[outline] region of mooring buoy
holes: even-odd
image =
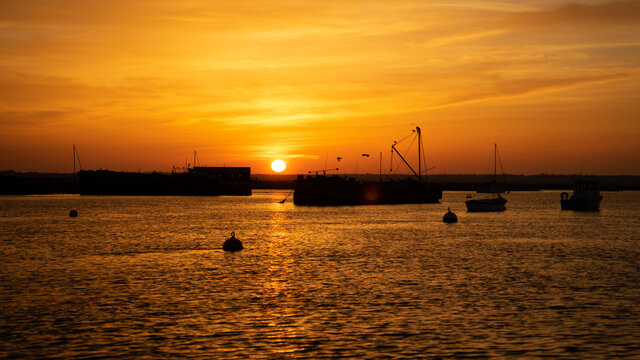
[[[223,245],[223,250],[226,251],[233,252],[238,251],[243,249],[243,245],[241,241],[235,237],[235,232],[231,232],[231,237],[226,240]]]
[[[448,223],[455,223],[459,220],[458,219],[455,213],[451,212],[450,208],[448,208],[448,212],[444,214],[443,218],[443,222]]]

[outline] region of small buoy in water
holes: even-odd
[[[233,252],[238,251],[243,249],[243,246],[241,241],[235,237],[235,233],[233,232],[232,231],[231,236],[231,237],[224,242],[223,246],[223,250],[226,251]]]
[[[78,214],[77,210],[73,209],[69,212],[69,216],[72,217],[77,217],[78,215]]]
[[[455,213],[451,212],[450,208],[448,208],[448,212],[444,214],[443,218],[443,222],[448,223],[454,223],[458,221],[458,219]]]

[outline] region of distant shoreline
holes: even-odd
[[[551,174],[529,175],[517,175],[507,174],[498,176],[498,184],[505,184],[506,189],[512,191],[564,190],[572,189],[574,181],[580,175],[559,175]],[[445,175],[439,174],[425,177],[427,181],[442,184],[445,190],[474,191],[481,185],[491,182],[493,178],[493,174],[457,174]],[[594,178],[600,180],[601,190],[606,191],[640,190],[640,176],[620,175],[588,175],[589,178]],[[254,189],[267,189],[271,188],[282,189],[288,189],[292,188],[297,175],[256,174],[251,176],[255,184]],[[352,177],[362,181],[377,181],[381,178],[379,174],[345,174],[340,176]],[[382,180],[403,180],[410,176],[405,175],[383,175]]]
[[[79,193],[77,180],[72,173],[49,173],[0,171],[0,194],[5,195],[60,194],[75,194]],[[579,175],[565,175],[541,174],[539,175],[509,175],[499,176],[498,182],[506,184],[508,190],[514,191],[559,190],[567,190],[572,189],[573,181]],[[428,175],[427,181],[443,184],[444,190],[473,191],[480,185],[492,181],[493,175],[454,174],[440,175]],[[598,179],[601,185],[601,190],[606,191],[640,190],[640,176],[624,175],[588,175],[588,177]],[[297,175],[267,174],[252,174],[251,183],[253,189],[292,189]],[[376,174],[341,174],[340,176],[352,177],[357,180],[368,181],[379,181],[380,175]],[[405,180],[409,175],[383,175],[383,180]]]

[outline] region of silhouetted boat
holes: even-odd
[[[465,203],[469,212],[497,212],[506,210],[506,205],[507,200],[505,199],[496,192],[496,197],[481,199],[474,199],[466,201]]]
[[[481,193],[494,194],[490,197],[481,199],[473,199],[465,201],[465,204],[468,212],[494,212],[505,211],[507,200],[500,195],[500,193],[504,193],[505,189],[502,187],[497,185],[497,144],[494,144],[494,181],[478,188],[476,192]]]
[[[594,179],[579,178],[574,180],[574,188],[573,193],[570,198],[567,192],[563,192],[561,195],[561,209],[564,210],[587,211],[598,211],[600,203],[603,197],[600,194],[598,181]]]
[[[396,152],[413,173],[416,180],[410,178],[403,181],[358,181],[352,178],[347,178],[340,176],[326,176],[325,172],[321,175],[310,176],[298,175],[294,188],[293,201],[296,205],[326,206],[347,205],[396,204],[438,203],[442,196],[442,188],[441,184],[435,184],[422,181],[421,152],[422,141],[420,128],[416,127],[415,131],[418,137],[418,172],[414,171],[404,158],[395,148],[396,142],[391,149]]]

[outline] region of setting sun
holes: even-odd
[[[640,175],[640,101],[640,0],[398,1],[201,1],[129,1],[124,6],[111,1],[59,0],[55,2],[0,0],[0,171],[72,172],[71,146],[77,145],[85,169],[107,169],[115,171],[171,172],[172,168],[188,168],[193,150],[207,166],[251,167],[251,174],[270,173],[269,161],[287,158],[286,171],[291,175],[340,165],[343,173],[379,173],[379,158],[362,159],[360,153],[384,154],[383,164],[389,162],[389,147],[418,125],[423,128],[430,173],[479,174],[491,170],[491,146],[497,142],[504,151],[506,171],[516,174],[572,174],[581,171],[605,175]]]
[[[276,172],[281,172],[285,170],[286,169],[286,165],[284,161],[282,160],[274,160],[271,165],[272,170]]]

